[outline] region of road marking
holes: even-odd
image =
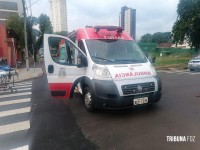
[[[32,85],[18,85],[20,86],[16,85],[18,86],[14,85],[15,88],[21,88],[32,87]]]
[[[31,82],[15,82],[15,84],[32,84],[32,80]]]
[[[22,81],[20,82],[15,82],[18,83],[32,83],[34,81],[23,81],[25,82]]]
[[[18,96],[29,95],[31,95],[31,92],[27,92],[23,93],[14,93],[7,95],[0,95],[0,99],[5,98]]]
[[[22,105],[20,104],[26,103],[30,104],[30,105],[24,108],[20,108],[11,110],[7,110],[0,112],[0,119],[3,117],[7,118],[7,117],[11,116],[18,117],[18,115],[25,113],[27,113],[27,116],[29,116],[31,110],[31,99],[30,97],[32,93],[31,91],[32,87],[32,81],[30,82],[22,82],[14,83],[14,85],[11,81],[10,86],[15,86],[13,87],[17,89],[17,92],[11,93],[11,91],[10,89],[6,89],[6,91],[0,91],[0,105],[1,107],[8,106],[13,104],[17,104]],[[7,134],[11,134],[11,137],[15,132],[22,131],[26,130],[25,131],[30,129],[30,122],[28,119],[29,117],[27,118],[23,118],[27,120],[25,121],[21,120],[20,122],[13,120],[15,123],[5,124],[1,126],[0,127],[0,135],[6,136]],[[20,146],[22,147],[17,147],[20,145],[13,146],[16,147],[11,150],[29,150],[29,144],[27,143],[22,143],[24,144]],[[20,98],[17,96],[25,96],[25,98]],[[7,98],[12,98],[12,100],[8,100],[6,101]],[[23,140],[24,136],[21,136],[20,139],[22,138]],[[16,93],[20,91],[23,93]]]
[[[18,84],[14,83],[15,86],[22,86],[27,85],[28,86],[32,86],[32,83],[28,84],[21,84],[23,83]]]
[[[15,84],[32,84],[32,81],[28,82],[15,82]]]
[[[8,116],[15,115],[23,113],[27,113],[30,112],[31,108],[32,107],[27,107],[23,108],[17,109],[6,111],[4,111],[0,112],[0,117],[4,117]]]
[[[17,89],[17,91],[24,91],[31,90],[31,88],[25,88],[21,89]]]
[[[161,70],[156,71],[159,73],[166,73],[173,74],[171,73],[178,74],[184,74],[195,75],[199,75],[200,73],[200,72],[196,72],[195,74],[195,72],[185,71],[181,71],[177,70],[173,71]]]
[[[200,73],[189,73],[192,75],[199,75]]]
[[[7,101],[0,102],[0,106],[3,106],[13,104],[23,103],[27,102],[31,102],[31,99],[29,98],[25,98],[27,99],[19,99],[15,100]]]
[[[30,129],[30,125],[29,120],[27,121],[25,121],[11,124],[0,126],[0,135],[11,133],[24,130]]]
[[[24,146],[12,149],[10,150],[29,150],[29,146],[27,145]]]
[[[8,90],[6,91],[0,91],[0,94],[4,94],[2,95],[8,94],[12,94],[11,91],[12,90]],[[22,91],[31,91],[31,88],[25,88],[21,89],[17,89],[17,92]],[[16,91],[14,89],[14,93],[16,93]]]

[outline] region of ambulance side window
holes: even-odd
[[[79,53],[80,53],[78,49],[71,43],[65,39],[63,39],[59,37],[50,37],[48,40],[49,44],[49,48],[52,60],[56,63],[63,65],[77,66],[78,65],[77,58]]]
[[[86,54],[86,53],[83,41],[79,41],[78,43],[78,47]]]

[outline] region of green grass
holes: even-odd
[[[184,65],[188,63],[188,61],[192,58],[190,57],[181,57],[175,56],[177,57],[173,56],[165,56],[163,57],[156,57],[156,61],[155,65],[158,66],[173,65]]]

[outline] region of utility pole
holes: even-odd
[[[32,52],[33,52],[33,60],[34,60],[34,72],[35,72],[35,65],[36,65],[36,61],[35,61],[36,59],[35,59],[36,54],[35,54],[35,49],[34,49],[33,41],[32,41]],[[31,0],[29,0],[29,5],[30,5],[30,14],[31,14],[31,18],[32,18],[32,3]],[[33,35],[33,31],[31,31],[31,36],[34,37],[32,36]],[[31,26],[31,30],[32,30],[33,26]],[[34,25],[31,23],[31,25]],[[33,40],[33,39],[32,40]]]
[[[26,18],[27,20],[26,15],[25,0],[22,0],[23,8],[24,14],[23,12],[24,16],[24,29],[25,43],[25,53],[26,67],[27,71],[31,70],[30,69],[29,66],[28,51],[27,37],[27,33],[26,20]]]
[[[12,38],[12,42],[14,51],[13,56],[15,64],[15,68],[17,69],[17,60],[16,55],[17,57],[15,46],[15,42],[14,38]]]

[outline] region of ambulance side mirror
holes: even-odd
[[[144,53],[147,58],[149,57],[148,54],[149,53],[144,52],[146,53]]]
[[[147,54],[149,53],[145,53],[145,55],[152,64],[154,64],[156,60],[156,57],[152,57]]]
[[[77,62],[78,60],[77,65],[77,67],[80,68],[87,67],[88,66],[88,62],[86,57],[84,55],[80,54],[78,57]]]

